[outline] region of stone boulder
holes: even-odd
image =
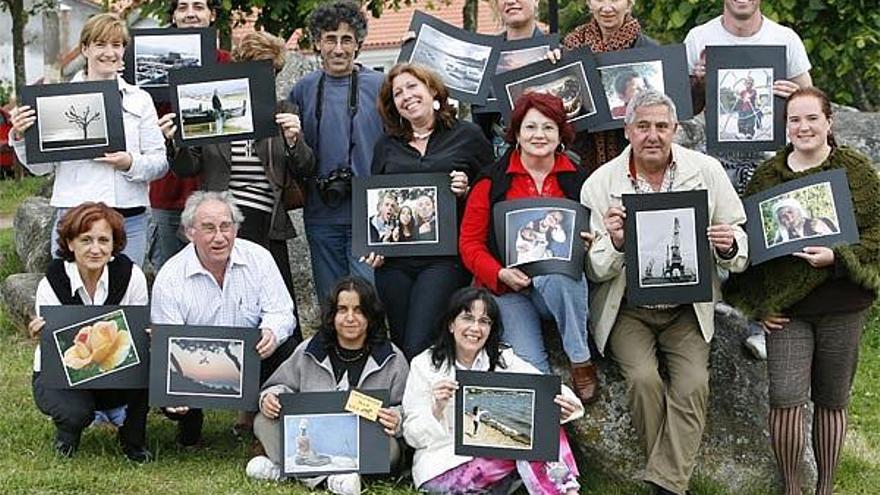
[[[287,51],[285,65],[281,72],[276,76],[276,97],[279,99],[286,99],[295,83],[305,75],[321,67],[314,57],[310,57],[298,51]]]
[[[42,273],[22,273],[8,276],[0,287],[0,303],[2,303],[4,315],[11,321],[15,328],[25,330],[29,321],[33,318],[36,288],[43,275]]]
[[[306,239],[302,215],[302,208],[289,213],[299,236],[288,240],[288,249],[296,298],[296,304],[299,317],[299,321],[305,335],[311,335],[320,323],[320,312],[312,277],[310,253]]]
[[[51,231],[54,221],[54,208],[50,206],[47,197],[32,197],[26,199],[18,208],[13,220],[14,238],[16,251],[22,261],[25,271],[30,272],[45,273],[51,260],[50,247]]]

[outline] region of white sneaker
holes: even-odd
[[[332,493],[340,495],[359,495],[361,491],[361,481],[359,473],[348,473],[350,474],[330,475],[327,479],[327,489]]]
[[[257,480],[272,481],[277,481],[281,479],[281,470],[280,465],[274,463],[267,456],[256,456],[249,461],[246,467],[246,472],[247,476]]]
[[[744,342],[744,346],[748,349],[755,359],[760,360],[767,360],[766,342],[765,335],[761,333],[750,335]]]

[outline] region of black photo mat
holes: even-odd
[[[426,174],[395,174],[352,178],[352,254],[357,257],[367,255],[371,252],[388,257],[413,256],[439,256],[456,255],[458,251],[457,200],[450,188],[449,174],[440,173]],[[390,194],[395,200],[396,206],[389,220],[376,214],[380,208],[379,199],[385,200]],[[407,210],[412,221],[404,223],[410,227],[404,227],[401,217],[405,219]],[[408,237],[407,231],[413,234]]]
[[[747,217],[746,229],[749,240],[749,262],[756,265],[768,260],[798,252],[809,246],[822,246],[827,247],[859,243],[859,234],[852,204],[851,194],[845,170],[837,169],[818,173],[792,180],[745,198],[743,202]]]
[[[48,388],[60,389],[147,389],[150,356],[149,347],[149,338],[145,331],[149,323],[149,306],[97,306],[63,305],[59,306],[41,306],[40,313],[46,322],[41,334],[41,375],[43,384]]]
[[[175,143],[179,146],[196,146],[209,143],[230,142],[236,140],[265,138],[277,134],[278,128],[273,117],[276,103],[274,69],[269,61],[209,65],[203,67],[176,69],[169,71],[170,90],[172,111],[176,114],[178,126],[175,136]]]
[[[157,101],[169,101],[169,70],[185,68],[203,67],[215,64],[216,31],[213,27],[207,28],[155,28],[133,29],[124,56],[124,77],[128,82],[145,90]]]
[[[578,281],[583,276],[585,251],[579,232],[589,232],[589,210],[579,203],[563,198],[527,198],[500,202],[495,204],[492,212],[494,224],[496,244],[502,257],[501,264],[506,267],[516,267],[530,276],[553,274],[564,274]]]
[[[786,51],[784,46],[707,46],[706,51],[706,140],[708,153],[747,151],[774,151],[785,145],[784,99],[774,96],[772,89],[773,81],[786,78]]]
[[[451,97],[463,102],[481,104],[485,102],[489,92],[490,80],[493,75],[498,55],[497,45],[498,41],[497,37],[478,34],[461,29],[423,12],[416,10],[413,15],[409,29],[416,34],[416,38],[405,43],[401,49],[398,62],[416,63],[428,67],[439,75],[449,91]]]
[[[303,392],[280,395],[281,415],[282,475],[286,477],[306,477],[347,473],[376,474],[388,473],[390,469],[390,438],[385,432],[380,422],[368,420],[344,409],[351,391],[332,391],[328,392]],[[383,407],[387,407],[389,396],[388,390],[358,390],[365,394],[383,401]]]
[[[558,33],[550,33],[540,37],[536,37],[514,40],[498,40],[498,57],[493,76],[499,74],[545,59],[548,52],[559,45],[560,38]],[[475,105],[471,108],[474,114],[484,113],[495,113],[499,112],[498,102],[493,85],[490,84],[488,97],[484,105]]]
[[[623,194],[623,204],[627,213],[625,224],[626,299],[629,305],[684,304],[699,302],[708,302],[712,300],[712,274],[714,263],[706,231],[709,225],[708,210],[708,195],[706,190],[664,192],[648,194]]]
[[[545,60],[537,62],[497,75],[493,78],[494,90],[500,110],[505,120],[509,120],[516,100],[522,93],[535,91],[553,94],[562,98],[568,120],[574,127],[576,131],[592,128],[603,121],[609,111],[594,57],[588,48],[564,53],[561,59],[555,63]]]
[[[119,87],[117,80],[110,80],[24,86],[21,92],[21,104],[32,107],[36,113],[36,122],[24,132],[27,161],[33,163],[87,159],[103,157],[105,153],[126,150],[126,144]]]
[[[560,408],[554,401],[555,396],[561,392],[561,379],[555,375],[466,371],[460,370],[455,373],[459,387],[455,395],[455,455],[536,461],[556,461],[559,455]]]
[[[594,54],[604,90],[602,94],[606,99],[609,112],[602,115],[604,121],[592,126],[590,130],[604,130],[622,128],[624,124],[625,107],[632,95],[626,91],[637,91],[637,88],[656,90],[669,96],[675,104],[679,121],[690,119],[693,115],[690,83],[687,70],[687,60],[685,47],[682,43],[644,48],[638,48]],[[624,89],[624,96],[620,95],[619,89]]]
[[[255,347],[261,336],[260,330],[253,328],[197,326],[179,325],[152,325],[149,405],[154,406],[185,406],[201,408],[255,411],[260,388],[260,358]]]

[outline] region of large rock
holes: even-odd
[[[305,75],[321,67],[317,62],[314,57],[308,57],[296,51],[287,51],[285,65],[281,72],[276,76],[276,97],[279,99],[286,99],[295,83]]]
[[[288,248],[291,265],[291,271],[294,285],[299,321],[306,335],[310,335],[320,324],[320,310],[318,304],[312,276],[310,253],[306,239],[302,216],[302,209],[290,212],[295,228],[299,235],[288,241]]]
[[[22,273],[8,276],[0,287],[0,302],[3,306],[3,313],[14,324],[15,328],[26,329],[27,323],[34,317],[34,304],[37,285],[43,276],[43,273]]]
[[[16,251],[22,261],[26,272],[45,273],[51,259],[50,248],[51,231],[54,221],[54,208],[50,206],[47,198],[41,197],[32,197],[26,199],[17,209],[13,222],[14,236]]]
[[[716,332],[710,357],[710,399],[707,423],[696,467],[696,474],[711,480],[733,493],[743,493],[757,487],[768,487],[779,483],[775,462],[770,447],[767,425],[768,406],[766,372],[766,363],[747,356],[741,342],[749,335],[746,321],[735,315],[716,315]],[[575,441],[581,451],[610,476],[622,479],[641,480],[645,458],[633,427],[626,400],[626,386],[617,366],[608,359],[600,359],[602,389],[599,400],[587,407],[586,417],[571,426]],[[814,469],[805,465],[802,470],[808,483],[816,478]],[[808,445],[807,459],[813,459]],[[563,376],[568,376],[564,370],[557,370]]]

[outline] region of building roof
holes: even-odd
[[[374,50],[398,47],[403,36],[408,29],[412,17],[415,10],[422,10],[429,14],[457,27],[463,27],[463,8],[466,0],[451,0],[448,4],[439,2],[433,4],[435,8],[430,10],[426,4],[415,4],[408,6],[403,6],[398,10],[386,9],[378,19],[368,15],[368,34],[361,50]],[[477,32],[484,34],[496,34],[503,30],[500,20],[496,18],[487,0],[478,1]]]

